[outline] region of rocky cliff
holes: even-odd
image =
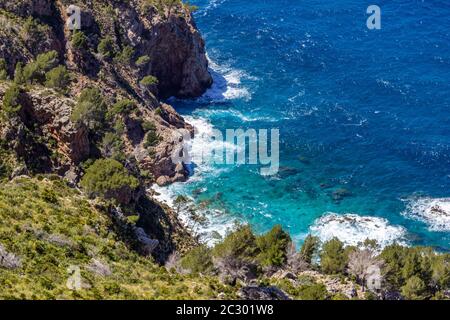
[[[146,186],[157,181],[161,184],[187,180],[187,172],[182,164],[174,164],[171,159],[176,142],[173,138],[175,129],[193,130],[174,109],[160,100],[169,96],[194,97],[201,95],[212,83],[205,52],[204,43],[195,25],[188,6],[176,1],[171,5],[163,5],[160,1],[140,0],[118,1],[94,0],[88,1],[44,0],[5,0],[0,3],[0,61],[4,61],[5,76],[0,81],[0,101],[4,101],[5,94],[21,77],[22,73],[31,78],[20,84],[16,103],[22,107],[14,116],[2,117],[0,129],[2,152],[1,174],[10,179],[24,174],[55,173],[64,177],[76,187],[90,162],[100,158],[116,158],[140,181],[142,193]],[[163,260],[176,246],[174,239],[186,233],[168,208],[164,210],[147,198],[147,206],[155,209],[141,214],[140,224],[150,236],[160,240],[158,256]],[[98,90],[106,107],[106,119],[99,130],[72,118],[84,90],[93,88]],[[48,74],[38,72],[42,66],[41,55],[56,51],[55,65],[63,66],[70,75],[61,89],[49,84]],[[80,25],[67,23],[79,12],[70,5],[79,7]],[[133,109],[128,112],[116,111],[125,100]],[[61,73],[53,81],[63,81],[65,75]],[[143,204],[136,199],[138,208]]]

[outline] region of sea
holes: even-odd
[[[438,0],[347,0],[333,1],[311,0],[195,0],[190,3],[198,7],[194,15],[197,26],[204,38],[214,84],[202,97],[190,100],[169,99],[170,103],[196,128],[197,135],[189,147],[195,152],[210,147],[214,142],[204,137],[214,130],[239,129],[245,130],[278,129],[280,133],[279,149],[280,169],[276,175],[262,175],[259,166],[250,164],[228,165],[209,163],[192,163],[190,181],[165,187],[153,187],[160,200],[172,205],[175,198],[181,195],[188,197],[206,219],[204,223],[193,226],[207,244],[216,242],[238,223],[249,223],[257,233],[265,232],[280,223],[299,247],[308,234],[313,234],[325,241],[335,237],[349,245],[356,245],[367,239],[377,240],[381,247],[396,242],[411,246],[426,245],[447,253],[450,248],[450,2]],[[366,10],[376,4],[380,10],[380,29],[369,29],[366,22],[372,14]],[[190,215],[185,211],[179,215],[189,224]]]

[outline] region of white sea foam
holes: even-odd
[[[207,210],[209,209],[202,210],[198,209],[199,212],[203,213],[207,219],[206,223],[195,227],[194,233],[198,235],[201,241],[206,244],[212,246],[217,243],[217,238],[213,235],[217,234],[224,238],[229,231],[232,230],[237,220],[236,218],[230,216],[223,211],[219,210]],[[185,195],[186,197],[185,185],[181,183],[176,183],[166,187],[161,187],[155,184],[150,188],[155,193],[154,198],[160,202],[165,204],[175,210],[176,206],[174,203],[175,199],[180,195]],[[178,213],[178,217],[185,226],[192,226],[192,221],[187,210],[180,210]],[[192,202],[194,198],[188,197]]]
[[[201,109],[196,112],[209,118],[212,117],[217,117],[226,116],[233,117],[237,118],[243,122],[277,122],[284,119],[277,119],[273,117],[265,116],[253,116],[245,114],[237,110],[231,108],[229,109]]]
[[[213,78],[213,84],[211,88],[207,90],[205,94],[199,99],[202,100],[217,102],[228,100],[243,99],[247,101],[251,99],[251,92],[241,84],[242,79],[256,80],[256,78],[250,76],[245,72],[241,70],[238,70],[226,65],[218,65],[208,57],[210,67],[210,71]]]
[[[401,226],[390,225],[388,221],[382,218],[369,216],[360,216],[356,214],[347,214],[341,215],[334,213],[328,213],[315,221],[314,225],[310,229],[312,234],[319,237],[324,242],[336,237],[347,245],[357,245],[364,242],[367,239],[376,240],[380,247],[384,247],[395,242],[406,244],[406,229]]]
[[[161,187],[155,184],[151,188],[156,194],[155,199],[166,204],[172,208],[175,208],[174,200],[180,195],[186,196],[186,189],[189,184],[197,182],[203,179],[206,174],[209,179],[222,173],[226,170],[230,170],[233,166],[228,166],[220,168],[214,167],[212,163],[208,162],[195,162],[193,174],[186,183],[175,183],[169,186]],[[193,159],[198,159],[205,154],[210,154],[213,148],[222,148],[223,146],[236,149],[236,146],[221,142],[214,142],[209,139],[214,129],[213,125],[204,118],[187,116],[184,119],[195,128],[195,138],[188,142],[187,146],[190,154]],[[217,232],[220,236],[224,237],[228,231],[233,228],[237,218],[231,217],[223,211],[206,209],[202,211],[207,219],[207,223],[197,227],[194,232],[199,235],[201,240],[208,245],[213,245],[217,240],[212,235]],[[191,221],[188,212],[181,210],[179,213],[180,220],[187,226],[191,225]]]
[[[413,198],[407,200],[407,207],[403,214],[406,217],[421,221],[425,223],[429,226],[429,231],[450,231],[450,198],[430,198],[426,197],[424,198]]]

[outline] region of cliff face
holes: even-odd
[[[176,165],[170,159],[176,143],[173,138],[175,129],[193,130],[174,109],[159,100],[168,96],[189,97],[200,96],[212,83],[205,54],[204,43],[193,21],[188,7],[178,3],[172,8],[155,6],[150,0],[109,1],[103,0],[82,1],[54,0],[2,0],[0,4],[0,58],[6,62],[7,79],[0,79],[0,102],[11,86],[19,63],[25,65],[34,63],[41,54],[53,51],[57,52],[57,64],[62,65],[70,72],[71,80],[61,91],[47,85],[45,81],[29,82],[22,86],[18,99],[22,108],[17,116],[0,119],[0,149],[4,163],[8,159],[8,164],[0,163],[0,172],[11,179],[24,174],[55,173],[68,179],[75,186],[82,176],[87,162],[100,158],[109,158],[116,144],[120,145],[120,160],[128,170],[138,178],[142,187],[157,181],[162,184],[187,180],[187,172],[182,164]],[[100,91],[109,113],[119,101],[131,101],[136,108],[131,112],[114,116],[101,131],[96,131],[82,123],[74,122],[72,116],[82,92],[88,88],[95,88]],[[155,206],[153,211],[142,209],[140,223],[149,236],[157,239],[161,242],[156,250],[158,260],[164,260],[176,245],[174,239],[185,237],[186,233],[173,214],[166,212],[150,201],[146,207]],[[67,9],[71,4],[81,7],[81,29],[77,31],[69,30],[67,23],[69,16]],[[119,141],[107,141],[112,134],[116,135]],[[5,175],[3,167],[11,168]]]
[[[172,130],[178,128],[190,129],[171,107],[160,103],[158,98],[167,96],[190,97],[200,96],[212,83],[205,54],[204,43],[187,8],[183,6],[158,10],[146,0],[132,1],[79,1],[25,0],[17,1],[7,0],[0,3],[1,30],[0,35],[0,57],[6,60],[8,73],[12,79],[17,62],[30,63],[38,54],[54,50],[59,53],[60,63],[65,64],[74,75],[76,80],[70,88],[70,92],[64,99],[55,97],[43,99],[37,88],[30,96],[29,114],[39,117],[31,121],[38,123],[56,140],[66,159],[64,167],[71,164],[75,165],[89,157],[86,148],[86,135],[81,128],[76,132],[68,131],[70,113],[78,95],[85,87],[99,87],[111,105],[121,97],[135,100],[139,105],[142,120],[154,123],[161,141],[150,154],[144,143],[145,133],[133,118],[127,119],[124,138],[128,153],[133,155],[142,169],[148,171],[165,183],[186,179],[186,172],[172,163],[170,156],[173,150]],[[73,43],[74,32],[68,29],[66,22],[68,18],[67,9],[71,4],[81,7],[81,31],[86,38],[82,46]],[[97,51],[103,39],[110,39],[113,56],[106,57]],[[143,86],[141,80],[149,75],[157,77],[158,85]],[[132,50],[126,58],[121,58],[128,48]],[[6,86],[0,89],[1,98]]]

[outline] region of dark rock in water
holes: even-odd
[[[300,162],[304,164],[309,164],[307,165],[311,164],[311,163],[309,159],[303,156],[300,156],[299,159]]]
[[[321,183],[320,186],[320,188],[324,189],[328,189],[332,187],[332,185],[325,183]]]
[[[280,167],[279,171],[278,176],[283,179],[289,177],[289,176],[293,176],[301,173],[301,170],[297,168],[291,167]]]
[[[204,191],[200,188],[196,189],[192,191],[193,196],[198,196],[202,194],[203,192]]]
[[[347,197],[351,196],[352,194],[351,192],[346,189],[340,188],[342,189],[338,189],[332,192],[331,196],[334,201],[340,201]]]
[[[274,287],[266,287],[248,286],[243,288],[239,291],[239,295],[242,299],[247,300],[291,300],[287,294],[278,288]]]

